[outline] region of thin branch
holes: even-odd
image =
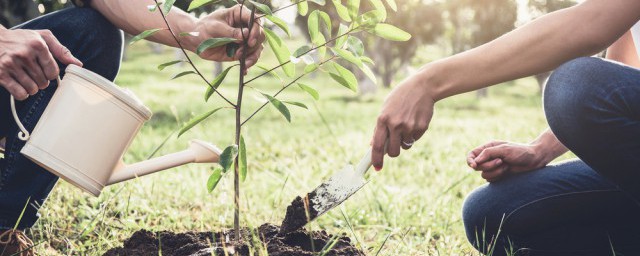
[[[318,46],[314,47],[295,57],[298,58],[304,55],[321,47],[323,47],[332,42],[343,36],[348,35],[353,31],[354,31],[359,27],[357,27],[348,31],[341,35],[335,37]],[[245,82],[245,85],[255,80],[256,79],[261,77],[285,65],[291,62],[291,60],[288,60],[268,70]]]
[[[212,86],[195,65],[189,56],[184,48],[184,47],[179,39],[178,39],[170,25],[163,11],[162,12],[162,8],[158,8],[158,10],[162,16],[163,19],[170,33],[178,45],[180,49],[183,53],[185,57],[196,73],[206,82],[208,86],[214,90],[217,94],[229,104],[234,107],[236,106],[229,100],[220,93],[217,89]],[[158,0],[154,0],[157,6],[158,4],[159,6]]]
[[[312,72],[308,72],[310,73],[305,73],[299,76],[290,82],[273,95],[274,99],[276,97],[282,92],[290,86],[295,83],[303,77]],[[267,101],[256,110],[246,119],[241,123],[241,127],[243,125],[253,117],[269,103],[269,101]],[[334,59],[336,57],[335,55],[330,58],[320,63],[319,63],[318,67]]]

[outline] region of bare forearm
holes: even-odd
[[[627,32],[608,48],[607,47],[607,51],[606,58],[612,60],[617,61],[640,69],[640,61],[638,58],[638,53],[635,47],[631,31],[627,31]]]
[[[606,48],[627,31],[640,17],[640,1],[624,0],[591,0],[579,5],[546,15],[491,42],[476,48],[427,65],[419,74],[428,86],[435,101],[457,94],[474,90],[507,81],[532,75],[546,71],[552,70],[566,61],[582,56],[590,56]]]
[[[164,21],[159,13],[161,6],[156,11],[152,12],[148,11],[147,7],[155,5],[154,0],[137,0],[133,1],[123,0],[92,0],[92,7],[97,10],[116,26],[128,33],[135,35],[149,29],[162,28],[166,28]],[[173,30],[177,33],[194,31],[196,18],[175,7],[168,13],[167,18]],[[167,29],[156,33],[147,39],[167,45],[176,47],[177,44]],[[180,40],[187,49],[193,51],[197,46],[197,42],[191,37],[184,37]]]

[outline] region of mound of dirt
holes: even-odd
[[[228,230],[217,232],[197,232],[175,233],[168,231],[153,232],[145,230],[137,231],[123,243],[123,247],[113,248],[106,252],[104,256],[126,256],[130,255],[143,256],[150,255],[157,256],[160,252],[165,256],[177,256],[192,255],[201,256],[220,255],[248,255],[252,253],[263,256],[265,249],[270,256],[314,256],[321,252],[328,256],[359,256],[365,254],[351,244],[351,240],[343,235],[337,236],[331,235],[323,231],[312,231],[300,230],[285,234],[279,234],[279,227],[271,224],[264,224],[252,232],[247,228],[241,229],[242,239],[238,242],[233,241],[235,234],[233,230]]]

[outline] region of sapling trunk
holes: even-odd
[[[242,50],[242,54],[239,59],[240,65],[238,92],[235,110],[235,145],[240,145],[242,122],[241,115],[244,86],[244,71],[246,68],[246,58],[249,47],[248,42],[248,37],[250,36],[254,21],[255,7],[253,7],[250,16],[249,28],[247,34],[243,34]],[[240,204],[239,200],[240,196],[240,186],[239,159],[240,155],[238,153],[234,160],[234,230],[236,242],[240,240]],[[242,16],[242,11],[240,11],[240,16]],[[241,4],[244,5],[244,0]]]

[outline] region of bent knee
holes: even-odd
[[[555,134],[561,136],[565,133],[570,133],[588,124],[591,118],[594,104],[602,97],[602,92],[604,85],[609,81],[601,73],[604,66],[612,64],[599,58],[587,57],[582,57],[570,61],[562,65],[555,70],[549,78],[544,90],[543,101],[545,115],[550,127]]]
[[[559,107],[565,106],[569,103],[576,103],[585,100],[583,96],[587,96],[582,92],[589,92],[592,86],[597,86],[594,76],[601,67],[606,62],[600,59],[591,57],[582,57],[566,62],[553,71],[546,83],[544,91],[544,104],[545,110],[552,110]]]
[[[468,241],[476,248],[481,248],[490,242],[490,240],[497,232],[503,219],[504,213],[500,213],[500,209],[496,209],[494,201],[496,197],[492,196],[493,192],[488,185],[484,185],[471,192],[464,201],[462,209],[462,217]]]
[[[66,21],[68,27],[73,30],[77,32],[85,33],[90,32],[100,34],[106,34],[109,36],[119,34],[120,30],[116,27],[99,12],[91,8],[74,8],[70,10],[69,17]]]

